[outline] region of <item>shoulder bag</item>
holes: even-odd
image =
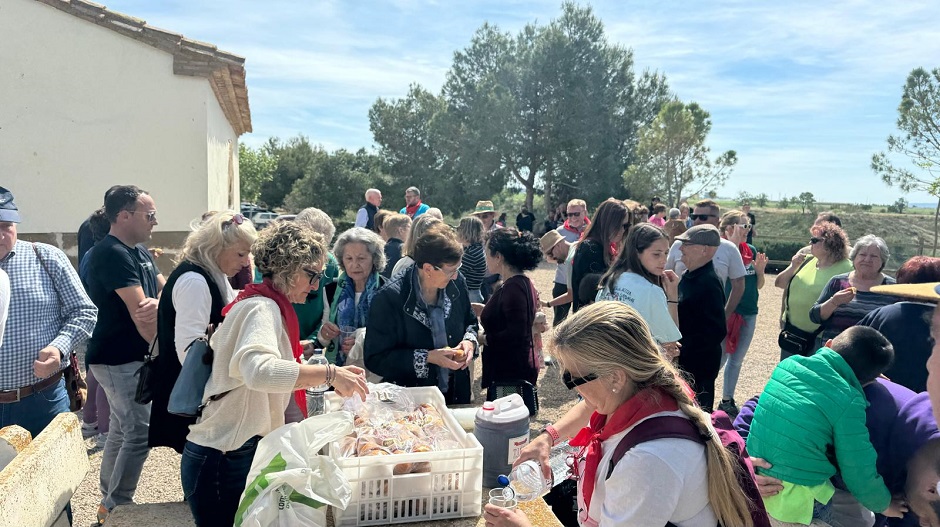
[[[778,336],[778,346],[784,351],[794,354],[806,356],[814,351],[816,337],[820,330],[813,332],[807,332],[795,326],[789,322],[789,311],[788,300],[790,284],[796,276],[810,261],[811,257],[807,257],[794,274],[787,286],[784,292],[783,298],[784,308],[784,315],[782,319],[782,328]]]

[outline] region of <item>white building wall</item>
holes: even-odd
[[[91,211],[101,206],[103,193],[113,184],[136,184],[152,193],[159,213],[159,231],[186,231],[191,220],[205,211],[228,203],[227,192],[217,191],[219,177],[228,178],[228,160],[222,158],[231,140],[237,157],[236,137],[224,117],[207,79],[173,75],[172,55],[32,0],[2,0],[0,14],[0,184],[12,190],[23,217],[20,233],[74,232]]]
[[[206,87],[207,93],[206,111],[207,117],[207,156],[208,182],[208,210],[239,209],[238,160],[238,139],[231,125],[225,116],[208,83]]]

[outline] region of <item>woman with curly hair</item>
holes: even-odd
[[[232,525],[259,439],[285,423],[285,411],[292,395],[305,415],[304,389],[325,384],[332,385],[340,396],[358,394],[364,398],[368,391],[362,368],[302,364],[298,322],[291,303],[304,301],[309,291],[316,286],[323,270],[326,251],[318,234],[292,222],[275,222],[261,232],[252,247],[254,262],[264,278],[260,284],[249,284],[222,312],[226,319],[210,340],[214,352],[211,375],[205,387],[202,416],[190,428],[181,459],[181,485],[197,526]]]
[[[537,289],[525,273],[536,268],[542,258],[538,239],[528,232],[520,232],[513,228],[504,228],[490,232],[485,244],[485,256],[487,268],[492,274],[499,274],[503,282],[501,288],[494,293],[485,305],[480,316],[481,323],[486,333],[486,345],[483,350],[482,388],[486,391],[494,381],[512,381],[525,380],[536,386],[540,366],[539,359],[534,345],[532,328],[539,303]]]
[[[812,253],[808,256],[799,251],[791,258],[791,267],[796,269],[788,283],[774,282],[779,287],[785,287],[782,320],[783,330],[798,337],[807,344],[799,345],[779,339],[781,347],[781,360],[796,354],[808,356],[816,352],[815,339],[820,325],[810,319],[810,311],[821,293],[832,277],[850,271],[852,266],[848,256],[848,240],[844,230],[834,223],[823,221],[811,227],[810,249]]]

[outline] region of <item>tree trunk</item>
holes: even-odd
[[[940,197],[938,197],[938,202],[937,207],[935,211],[934,232],[934,239],[932,255],[936,258],[938,246],[938,222],[940,222]]]
[[[545,183],[544,201],[546,208],[546,213],[549,218],[551,216],[555,206],[553,192],[553,166],[550,161],[547,166],[544,178]],[[529,210],[534,210],[530,208]]]

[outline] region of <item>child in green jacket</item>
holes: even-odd
[[[747,444],[750,455],[767,460],[773,467],[759,472],[782,480],[784,489],[776,495],[764,499],[770,517],[785,524],[809,525],[815,515],[825,521],[827,505],[835,491],[829,479],[839,472],[849,490],[864,507],[887,516],[902,517],[904,508],[900,501],[894,500],[876,469],[876,455],[866,427],[866,400],[862,386],[877,379],[890,365],[894,355],[893,347],[877,330],[856,325],[846,330],[810,357],[794,356],[783,361],[775,368],[756,408]]]

